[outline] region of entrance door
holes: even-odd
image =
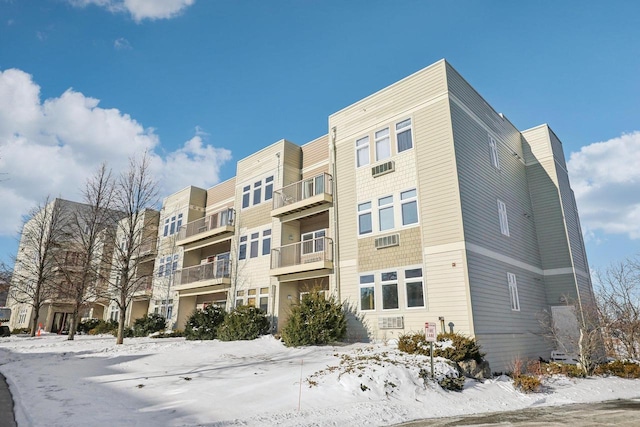
[[[55,312],[54,315],[51,330],[51,332],[60,334],[64,331],[68,331],[70,326],[70,313],[59,312]]]

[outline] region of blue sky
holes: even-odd
[[[563,142],[581,217],[591,266],[595,268],[640,252],[640,3],[632,1],[589,2],[579,1],[339,1],[293,0],[289,1],[139,0],[0,0],[0,174],[0,259],[7,261],[18,245],[15,240],[22,215],[48,194],[76,200],[83,180],[102,160],[119,170],[133,152],[151,149],[164,196],[189,184],[207,187],[234,175],[236,161],[282,138],[302,144],[326,133],[328,115],[444,57],[497,109],[522,130],[547,122]]]

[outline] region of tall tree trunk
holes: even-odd
[[[116,344],[123,344],[124,332],[126,316],[127,305],[126,304],[126,295],[121,295],[119,318],[118,331],[117,340]]]
[[[79,311],[77,305],[76,305],[72,314],[70,324],[69,332],[68,336],[68,340],[74,340],[75,335],[76,331],[76,328]]]

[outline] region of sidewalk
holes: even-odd
[[[13,398],[9,390],[9,388],[5,378],[1,373],[0,376],[0,426],[5,427],[17,427],[14,417]]]

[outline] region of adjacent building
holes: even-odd
[[[593,303],[593,293],[574,195],[570,187],[561,141],[546,124],[522,132],[487,103],[444,59],[335,113],[329,116],[327,134],[303,145],[281,140],[237,162],[236,176],[209,189],[188,187],[166,198],[158,215],[156,251],[148,254],[154,275],[148,290],[132,309],[132,318],[146,311],[166,314],[174,328],[182,329],[190,313],[214,303],[229,309],[247,303],[268,312],[275,332],[286,322],[290,306],[312,290],[320,290],[347,303],[352,311],[348,338],[355,340],[396,338],[403,333],[423,330],[425,322],[436,322],[443,331],[453,330],[475,337],[483,347],[494,370],[506,370],[514,358],[548,358],[552,346],[543,339],[538,316],[545,310],[567,315],[567,301],[577,301],[578,306]]]

